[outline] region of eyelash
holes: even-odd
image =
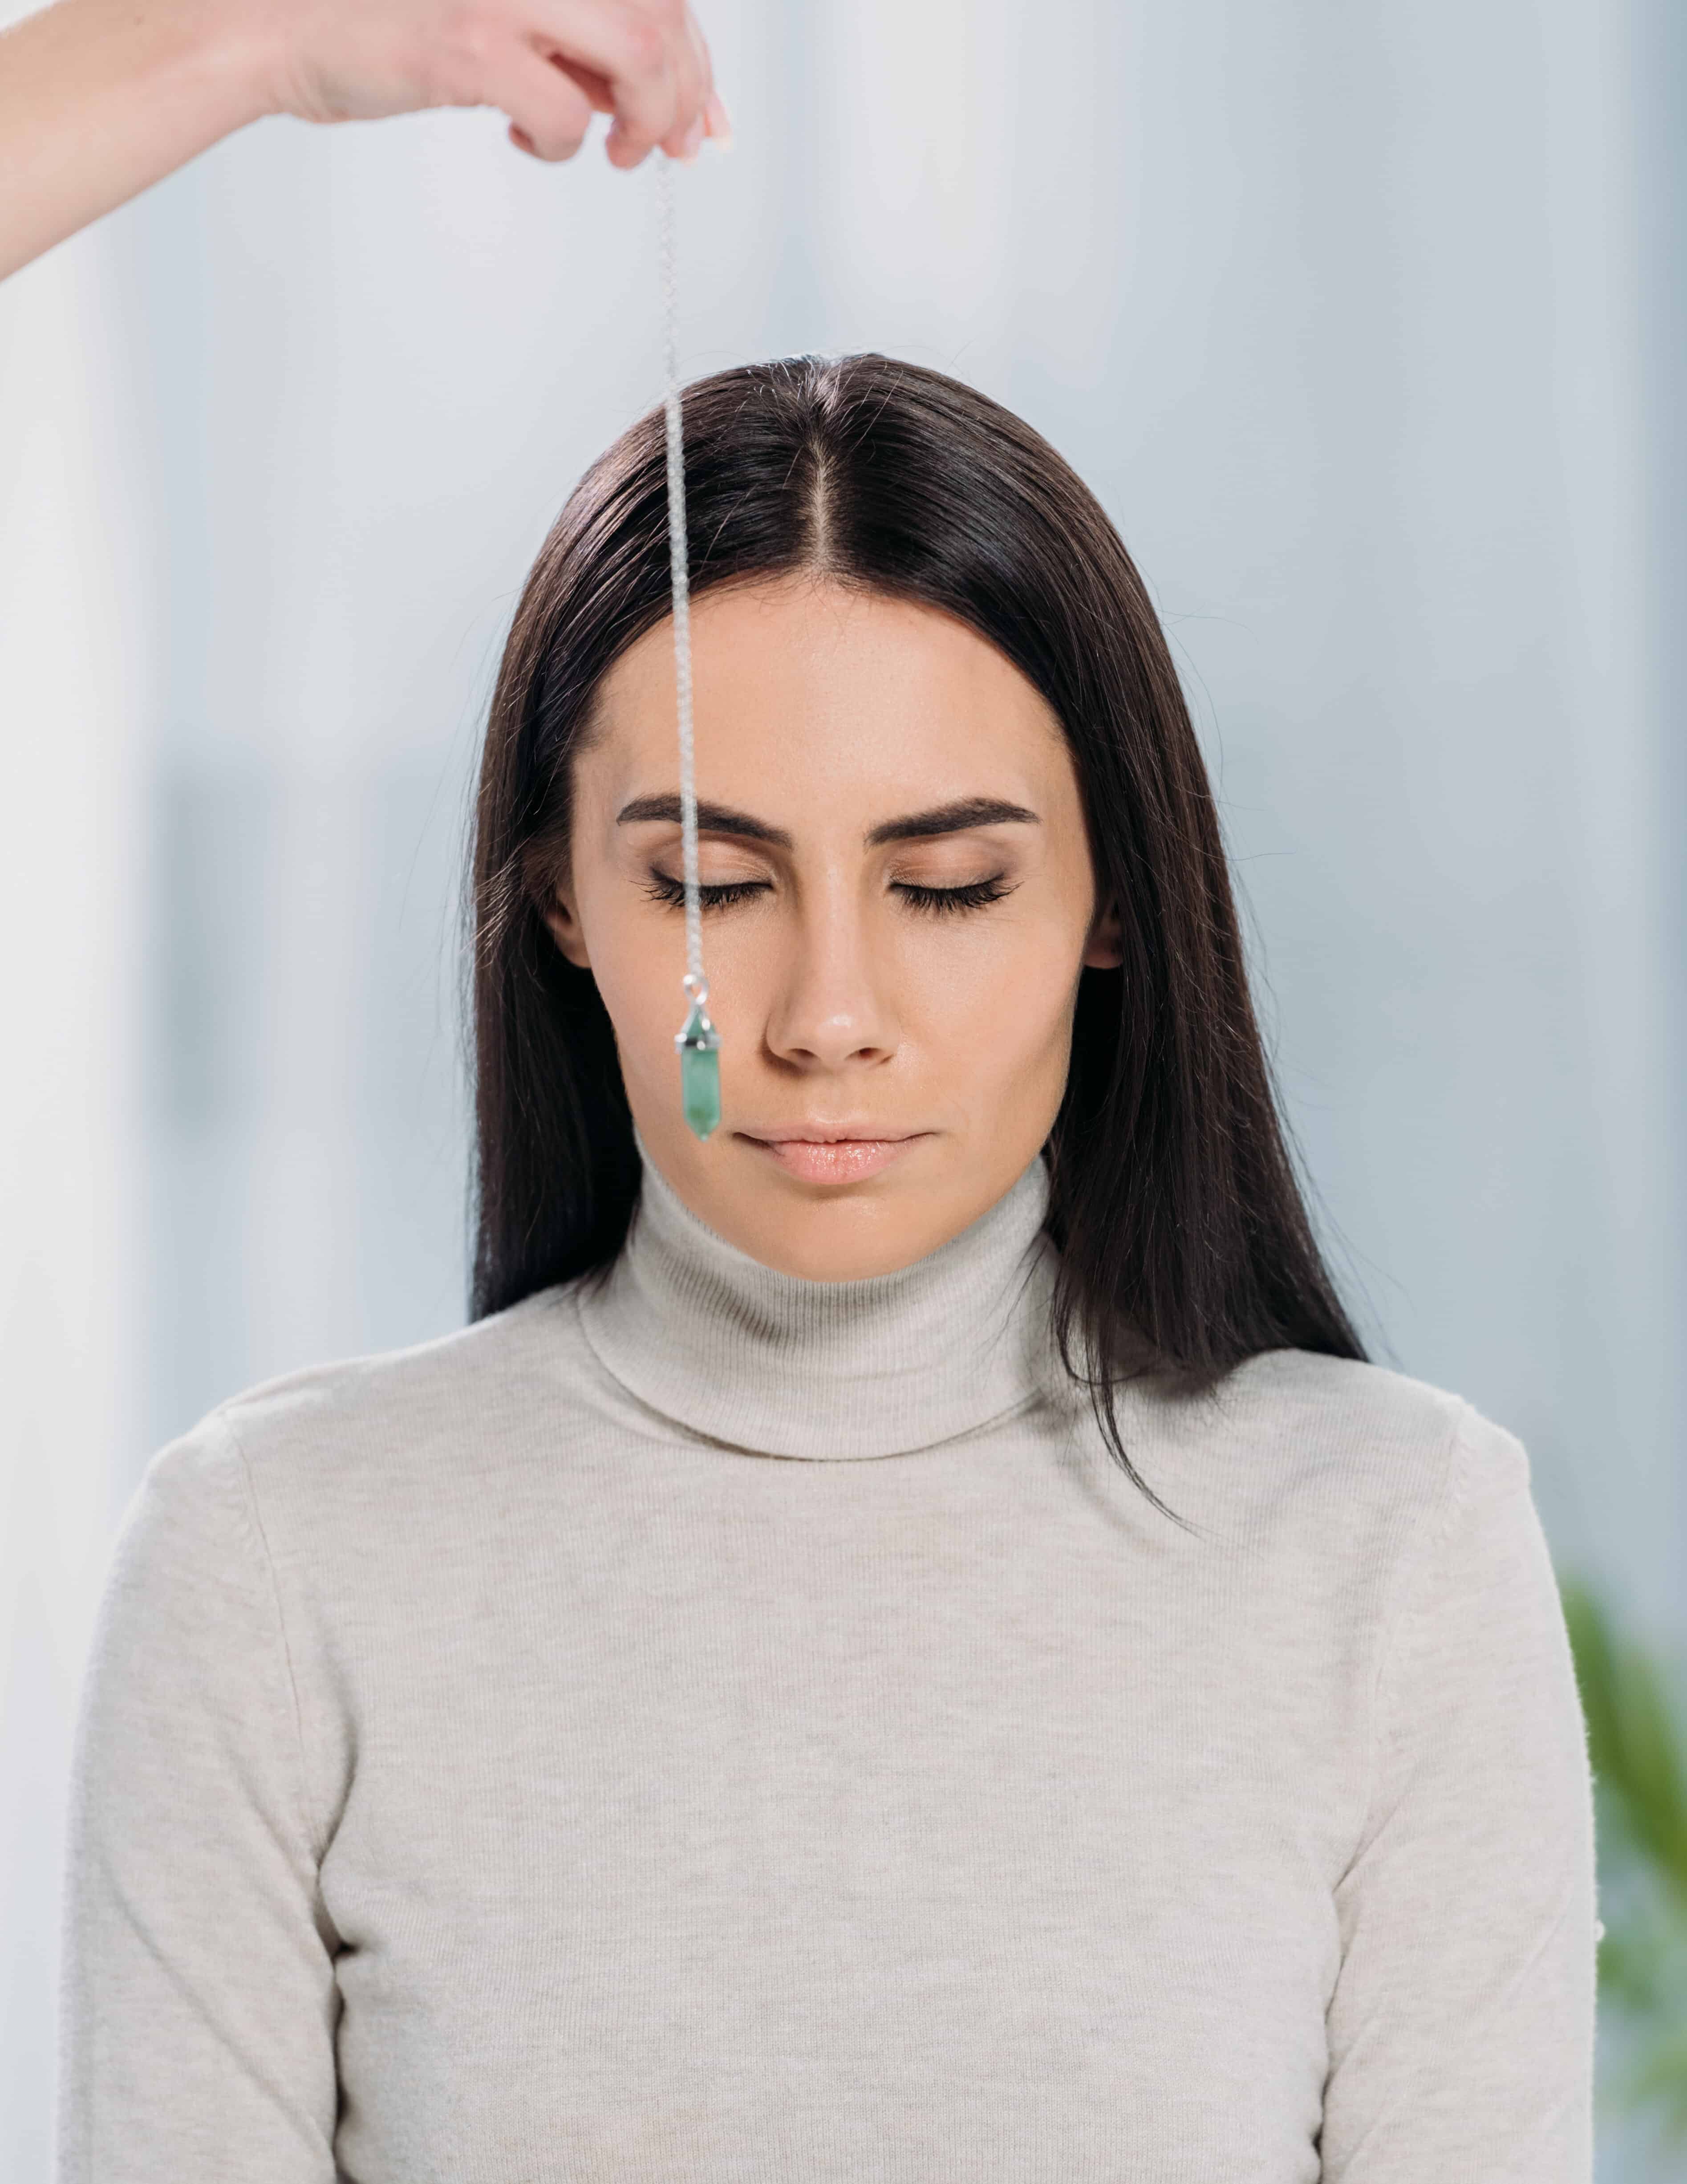
[[[986,907],[1013,891],[1001,885],[1001,874],[949,889],[933,888],[906,883],[892,883],[911,908],[933,916],[956,915]],[[766,889],[766,882],[745,882],[700,887],[700,906],[704,910],[727,908]],[[684,883],[652,868],[645,892],[654,900],[671,906],[683,906]]]
[[[937,889],[899,883],[893,883],[910,907],[938,915],[959,913],[988,906],[1013,890],[1000,884],[1000,874],[986,879],[949,889]]]

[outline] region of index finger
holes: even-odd
[[[676,158],[694,157],[710,128],[709,109],[713,93],[712,64],[706,43],[691,8],[680,0],[674,10],[677,17],[676,54],[680,76],[677,110],[681,117],[673,131],[660,141],[664,152]]]
[[[615,117],[607,148],[613,164],[637,165],[655,144],[685,130],[701,109],[703,95],[687,47],[682,14],[638,6],[631,0],[547,0],[540,20],[543,36],[560,61],[578,63],[604,81]]]

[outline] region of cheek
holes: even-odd
[[[657,1072],[675,1070],[673,1035],[682,1022],[686,1003],[679,981],[685,967],[682,931],[675,944],[664,946],[666,936],[649,930],[645,921],[635,916],[605,914],[588,900],[582,904],[593,978],[614,1029],[625,1080],[649,1082]]]
[[[663,1054],[672,1058],[671,1034],[678,1026],[680,1012],[676,1006],[667,1012],[675,1017],[672,1024],[663,1022],[660,999],[649,979],[634,974],[619,979],[598,970],[599,989],[612,1023],[624,1078],[629,1082],[649,1081]]]
[[[949,1056],[967,1049],[981,1075],[1001,1080],[1033,1078],[1050,1070],[1063,1078],[1082,951],[1082,938],[1062,919],[1005,920],[995,932],[977,935],[977,944],[962,947],[929,945],[915,951],[910,974],[927,1039]]]

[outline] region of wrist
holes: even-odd
[[[278,109],[279,44],[275,8],[230,0],[144,0],[128,14],[144,45],[137,71],[149,77],[158,96],[193,120],[192,133],[206,144]]]

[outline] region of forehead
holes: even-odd
[[[911,788],[1041,790],[1072,773],[1065,738],[1052,711],[1024,676],[966,623],[937,610],[806,576],[704,593],[693,605],[693,654],[699,793],[717,794],[782,787],[832,795]],[[621,785],[673,772],[676,746],[672,629],[666,619],[627,649],[606,676],[599,694],[598,754]]]

